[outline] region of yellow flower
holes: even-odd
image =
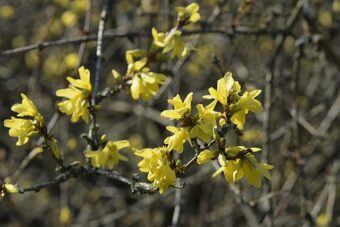
[[[225,156],[220,154],[218,157],[219,164],[222,166],[213,174],[213,177],[215,177],[221,173],[222,172],[224,173],[225,179],[228,182],[232,184],[234,184],[236,183],[243,178],[244,174],[240,165],[240,160],[231,160],[227,161],[225,158]]]
[[[167,77],[163,74],[151,72],[150,73],[148,68],[143,68],[143,72],[135,74],[132,79],[128,82],[132,85],[131,86],[130,90],[132,98],[136,100],[140,98],[140,97],[144,100],[149,100],[154,96],[156,95],[159,90],[161,84],[163,84]]]
[[[178,14],[178,18],[182,21],[189,23],[189,22],[194,23],[200,20],[200,15],[198,11],[199,11],[199,5],[196,3],[191,3],[191,4],[185,7],[177,7],[176,10]]]
[[[230,72],[227,72],[222,79],[219,79],[217,83],[217,90],[211,87],[208,91],[209,91],[210,95],[206,95],[202,98],[209,99],[213,99],[219,102],[224,106],[227,106],[228,102],[228,99],[229,95],[239,93],[240,89],[240,85],[237,81],[235,82]]]
[[[228,161],[224,155],[220,154],[218,158],[219,164],[222,166],[213,174],[213,178],[223,172],[225,177],[226,181],[233,184],[239,181],[244,177],[250,185],[252,185],[258,188],[261,186],[261,177],[262,175],[271,181],[271,176],[269,170],[274,166],[266,164],[258,163],[254,155],[250,153],[245,153],[244,157],[236,159],[231,159],[236,155],[243,151],[247,150],[247,148],[240,146],[236,146],[234,147],[230,147],[226,149],[226,154],[229,159]],[[256,148],[250,148],[251,151],[254,152],[260,151],[262,149]]]
[[[197,137],[207,143],[209,142],[211,137],[212,137],[214,132],[214,128],[216,127],[216,119],[218,116],[218,112],[213,111],[215,106],[217,102],[217,101],[212,102],[212,103],[205,107],[201,104],[196,105],[198,112],[198,119],[195,123],[195,126],[191,129],[190,134],[191,138],[193,138]]]
[[[127,75],[128,74],[132,74],[138,72],[139,72],[146,66],[147,62],[146,53],[144,50],[136,49],[134,50],[130,50],[126,52],[126,58],[128,65]]]
[[[165,33],[160,32],[158,33],[156,29],[157,28],[152,28],[153,44],[157,47],[161,48],[165,47],[164,39],[165,37]]]
[[[138,168],[139,166],[141,172],[147,172],[148,176],[147,178],[149,181],[153,181],[153,186],[158,189],[161,194],[167,191],[168,187],[171,185],[175,185],[176,181],[176,176],[175,172],[171,169],[170,164],[168,157],[168,151],[165,147],[152,148],[154,149],[149,148],[138,150],[134,150],[136,155],[144,158],[138,164]]]
[[[161,116],[166,118],[179,120],[183,118],[189,117],[191,114],[191,105],[193,93],[191,91],[186,97],[184,101],[183,102],[178,94],[172,99],[169,99],[168,102],[173,105],[174,109],[175,110],[166,110],[161,113]]]
[[[231,104],[230,106],[230,110],[232,114],[231,121],[238,126],[239,130],[244,128],[245,120],[245,115],[250,111],[255,112],[259,112],[263,111],[263,108],[261,102],[255,99],[261,92],[261,90],[255,90],[251,92],[245,92],[239,99],[235,104]]]
[[[67,80],[70,82],[71,86],[76,88],[81,89],[85,91],[90,93],[92,89],[92,87],[90,81],[90,71],[82,66],[78,69],[80,77],[80,79],[74,79],[71,77],[67,77]]]
[[[90,74],[89,70],[88,70],[83,67],[79,68],[80,79],[74,79],[70,77],[66,77],[70,84],[70,87],[65,89],[60,89],[55,92],[58,97],[64,97],[70,100],[61,101],[58,105],[60,111],[68,115],[72,115],[70,120],[73,122],[77,122],[81,116],[86,123],[88,123],[89,115],[88,106],[89,108],[89,98],[91,94],[92,87],[90,81]]]
[[[175,134],[174,135],[167,137],[164,141],[165,144],[169,144],[168,145],[167,147],[168,151],[175,150],[179,153],[182,153],[183,151],[183,146],[186,141],[188,141],[191,146],[193,146],[192,145],[188,129],[186,128],[179,128],[172,126],[167,126],[166,129],[171,132]]]
[[[211,160],[217,157],[217,152],[208,150],[209,149],[207,149],[203,151],[199,153],[199,154],[197,158],[197,162],[198,164],[202,164],[206,163]]]
[[[5,189],[7,193],[18,193],[19,191],[18,187],[16,185],[8,183],[5,183],[3,186]]]
[[[34,135],[34,134],[38,133],[38,128],[44,127],[44,120],[34,104],[25,94],[21,94],[22,98],[22,103],[17,103],[12,106],[11,110],[17,113],[17,117],[11,117],[11,119],[6,119],[4,122],[4,126],[9,128],[9,135],[13,137],[18,137],[18,140],[16,144],[18,146],[25,145],[28,141],[30,136]]]
[[[88,151],[84,153],[86,157],[91,159],[91,165],[94,167],[101,168],[105,168],[112,169],[120,160],[124,161],[128,161],[127,157],[119,153],[119,150],[130,146],[129,142],[126,140],[121,140],[117,141],[108,141],[104,148],[97,151]]]
[[[189,49],[185,43],[184,43],[182,38],[181,36],[182,32],[178,30],[168,33],[169,34],[162,33],[158,33],[156,29],[154,28],[153,27],[152,32],[152,33],[154,41],[153,43],[155,48],[163,48],[162,53],[165,54],[169,53],[170,54],[170,58],[179,57],[177,58],[182,58],[188,55],[189,53]]]
[[[183,41],[181,35],[181,31],[178,31],[178,30],[172,33],[171,33],[165,37],[164,42],[165,47],[163,51],[163,53],[166,53],[171,52],[171,56],[169,57],[173,58],[175,57],[182,58],[188,55],[189,54],[189,50],[185,43]]]
[[[6,119],[4,122],[4,126],[8,128],[10,128],[9,131],[9,135],[12,137],[18,137],[18,140],[16,144],[17,146],[21,146],[27,143],[29,139],[29,137],[37,133],[38,132],[36,129],[32,120],[24,119],[13,117],[10,118],[12,119]]]
[[[269,180],[271,180],[271,176],[268,170],[273,168],[273,166],[272,165],[257,163],[257,161],[253,155],[249,154],[247,154],[245,159],[240,160],[244,175],[248,183],[258,188],[261,187],[261,174]]]
[[[18,113],[17,116],[19,117],[23,117],[27,116],[32,117],[38,120],[42,120],[42,116],[40,114],[37,110],[36,106],[34,104],[26,95],[22,93],[21,95],[22,99],[22,103],[17,103],[12,106],[11,110]]]

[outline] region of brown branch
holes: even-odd
[[[42,42],[8,50],[4,50],[0,52],[0,57],[10,56],[24,53],[36,49],[42,50],[51,47],[79,44],[85,42],[92,42],[97,41],[98,35],[96,34],[83,35],[85,36],[68,38],[56,40]],[[245,27],[240,27],[234,31],[226,31],[219,29],[202,29],[190,31],[183,31],[182,34],[184,36],[188,36],[200,34],[217,34],[224,35],[229,37],[233,35],[257,35],[255,36],[264,35],[274,36],[277,34],[290,34],[288,31],[282,30],[253,29]],[[108,40],[118,38],[127,38],[132,39],[136,37],[150,37],[152,33],[148,32],[134,32],[122,33],[115,31],[106,31],[103,35],[102,40]]]
[[[90,122],[89,126],[88,137],[91,141],[89,144],[90,149],[93,150],[97,150],[99,147],[98,129],[96,115],[96,98],[99,86],[100,73],[101,69],[102,53],[102,48],[103,38],[105,23],[107,19],[108,15],[108,11],[111,3],[111,0],[104,0],[102,8],[101,15],[98,27],[97,43],[96,52],[96,62],[94,82],[93,91],[91,99],[89,102],[90,106],[89,107],[89,116]]]
[[[124,184],[130,186],[132,192],[139,194],[152,194],[156,192],[156,189],[150,183],[142,182],[137,182],[136,180],[127,178],[123,176],[118,172],[114,171],[98,169],[87,167],[75,165],[66,166],[64,171],[58,175],[52,180],[44,182],[25,188],[19,188],[19,193],[23,194],[23,193],[32,191],[37,192],[44,188],[45,188],[63,183],[73,178],[95,176],[101,176],[106,178],[115,182],[119,182]]]
[[[267,62],[267,66],[265,78],[265,91],[264,110],[263,125],[264,137],[262,158],[262,162],[268,162],[269,156],[270,143],[271,125],[270,126],[271,120],[272,111],[271,109],[273,88],[274,84],[274,73],[275,63],[278,56],[282,49],[285,40],[287,36],[287,33],[281,33],[276,36],[276,45],[274,50],[272,54]],[[298,0],[294,8],[288,18],[285,27],[284,31],[291,31],[297,22],[303,8],[304,0]],[[268,220],[270,226],[274,226],[274,215],[273,204],[269,203],[267,204],[269,209],[267,215],[264,219],[264,221]],[[263,194],[267,194],[271,190],[271,186],[269,184],[264,186]]]

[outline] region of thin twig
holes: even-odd
[[[102,11],[101,12],[101,16],[98,27],[97,43],[96,56],[96,64],[94,82],[92,97],[90,102],[89,113],[90,122],[88,135],[89,143],[91,150],[97,150],[99,145],[98,132],[98,127],[96,121],[96,99],[99,86],[100,74],[101,70],[102,52],[102,46],[104,29],[106,20],[108,15],[108,11],[111,3],[111,0],[105,0],[103,3]]]
[[[284,42],[287,36],[287,33],[279,33],[276,37],[276,45],[274,50],[267,63],[267,68],[265,78],[265,91],[264,106],[263,125],[264,137],[262,158],[262,162],[268,162],[269,160],[270,141],[271,129],[271,118],[272,112],[271,107],[273,95],[274,77],[274,73],[275,63],[277,58],[279,54],[282,49]],[[302,10],[303,5],[305,1],[303,0],[299,0],[296,4],[286,23],[284,31],[290,31],[295,25],[300,14]],[[268,215],[271,226],[274,226],[274,220],[273,216],[274,216],[273,204],[269,203],[269,210]],[[270,192],[271,188],[270,184],[265,184],[263,192],[265,194]]]
[[[102,8],[100,20],[98,28],[97,42],[96,55],[96,66],[94,83],[93,94],[93,98],[92,102],[94,105],[95,99],[95,97],[97,93],[99,85],[100,73],[101,69],[102,53],[103,36],[104,32],[105,23],[107,19],[108,15],[108,11],[111,3],[111,0],[105,0]]]
[[[69,166],[65,167],[65,171],[56,176],[53,180],[47,181],[42,183],[36,184],[30,187],[24,188],[19,188],[19,193],[23,194],[23,193],[32,191],[37,192],[44,188],[60,184],[67,181],[72,178],[85,177],[96,175],[97,176],[102,176],[113,181],[122,183],[126,185],[130,186],[132,192],[140,194],[151,194],[157,191],[150,183],[142,182],[137,182],[134,180],[127,178],[123,176],[119,173],[115,171],[104,170],[100,169],[94,169],[89,167],[74,165]]]
[[[41,50],[52,47],[78,44],[86,42],[92,42],[97,41],[98,37],[96,34],[83,35],[85,36],[66,38],[58,40],[46,41],[17,48],[6,50],[0,51],[0,57],[10,56],[25,53],[32,50],[37,49]],[[190,31],[183,31],[182,34],[184,36],[188,36],[200,34],[217,34],[224,35],[228,37],[232,35],[257,35],[255,36],[263,35],[268,36],[273,36],[277,34],[290,34],[288,31],[278,30],[254,29],[245,27],[240,27],[234,31],[227,31],[219,29],[214,29],[208,28]],[[108,40],[116,38],[127,38],[132,39],[136,37],[150,37],[152,33],[148,32],[125,32],[123,33],[115,31],[107,31],[102,35],[102,40]]]

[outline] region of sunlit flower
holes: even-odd
[[[224,106],[225,106],[232,103],[228,103],[228,102],[233,100],[228,100],[229,96],[234,93],[235,94],[239,93],[240,89],[240,85],[237,81],[235,82],[230,72],[227,72],[222,79],[219,79],[217,83],[217,90],[211,87],[208,91],[209,91],[210,95],[206,95],[202,98],[209,99],[213,99],[217,101]]]
[[[19,188],[15,185],[10,183],[5,183],[3,186],[3,188],[7,191],[5,192],[10,193],[14,194],[19,192]]]
[[[168,151],[165,147],[152,148],[154,149],[148,148],[139,150],[135,150],[135,154],[143,158],[138,164],[140,171],[148,173],[147,179],[153,182],[153,186],[158,189],[161,194],[167,191],[168,187],[171,185],[175,185],[176,181],[176,176],[175,171],[171,169],[170,164],[168,157]]]
[[[261,92],[261,90],[255,90],[251,92],[245,92],[239,99],[235,104],[231,104],[230,106],[230,110],[232,114],[231,121],[238,126],[239,130],[244,128],[246,113],[247,115],[249,111],[255,112],[259,112],[263,111],[263,108],[261,102],[255,99]]]
[[[167,54],[172,58],[176,57],[181,58],[182,58],[188,55],[190,50],[183,40],[181,31],[177,30],[176,31],[172,31],[169,33],[165,33],[159,32],[159,34],[155,28],[152,29],[153,43],[153,48],[162,48],[162,52],[163,54]]]
[[[32,101],[24,94],[21,94],[22,99],[22,103],[18,103],[13,105],[11,109],[13,112],[17,112],[18,113],[17,116],[20,117],[26,117],[24,116],[32,117],[38,120],[42,119],[42,117],[39,112],[38,112],[36,107]]]
[[[129,82],[131,84],[131,88],[130,89],[132,98],[136,100],[140,98],[144,100],[149,100],[156,95],[159,90],[160,86],[165,82],[166,78],[167,77],[163,74],[158,73],[150,72],[148,68],[144,68],[144,71],[136,74],[133,77]]]
[[[128,67],[127,74],[133,74],[137,72],[139,72],[146,66],[147,62],[146,53],[144,50],[136,49],[134,50],[130,50],[126,52],[126,60],[128,64]]]
[[[156,47],[163,48],[165,47],[164,39],[165,37],[165,33],[159,32],[157,32],[156,28],[152,28],[152,30],[153,42]]]
[[[192,145],[188,129],[186,128],[179,128],[172,126],[167,126],[166,129],[171,132],[175,134],[174,135],[167,137],[164,141],[165,144],[168,144],[167,148],[169,151],[174,150],[175,150],[179,153],[182,153],[183,151],[183,146],[187,140],[191,146],[193,146]]]
[[[271,175],[269,171],[274,166],[266,164],[258,163],[254,156],[250,154],[247,154],[246,158],[241,160],[240,163],[241,166],[245,177],[248,183],[258,188],[261,187],[261,177],[262,175],[268,179],[269,180],[271,180]]]
[[[29,137],[37,133],[38,132],[35,126],[34,127],[34,122],[31,120],[13,117],[10,118],[12,119],[6,119],[4,122],[4,126],[10,128],[9,131],[9,135],[12,137],[17,137],[18,139],[16,145],[19,146],[23,145],[27,143],[29,139]]]
[[[37,131],[44,126],[44,120],[34,104],[25,94],[21,94],[22,98],[22,103],[17,103],[12,106],[11,110],[17,113],[17,117],[11,117],[11,119],[6,119],[4,122],[4,126],[9,128],[9,135],[13,137],[17,137],[18,139],[16,145],[19,146],[23,145],[27,143],[29,139],[29,137],[39,132]]]
[[[239,159],[235,160],[231,160],[227,161],[224,156],[220,154],[218,157],[219,164],[222,166],[218,169],[216,171],[213,175],[214,178],[222,172],[224,173],[225,179],[228,182],[232,184],[234,184],[236,183],[243,178],[244,174],[240,165],[240,161]]]
[[[199,164],[203,164],[208,162],[213,159],[217,157],[218,153],[214,151],[211,151],[207,149],[199,153],[198,157],[197,158],[197,163]]]
[[[249,184],[254,186],[258,188],[261,186],[261,181],[262,175],[271,181],[271,175],[269,171],[273,166],[266,164],[258,163],[254,155],[248,151],[255,152],[262,150],[258,148],[246,148],[242,146],[236,146],[234,147],[230,147],[226,149],[226,154],[228,158],[224,155],[220,154],[218,158],[219,163],[221,167],[213,174],[213,178],[223,172],[225,177],[226,181],[233,184],[238,182],[244,177]],[[233,158],[241,152],[245,152],[243,156],[239,158]]]
[[[63,101],[58,104],[60,111],[68,115],[72,115],[70,120],[73,122],[77,122],[80,117],[87,123],[89,119],[89,109],[88,111],[89,103],[89,98],[91,94],[92,87],[90,81],[90,74],[89,70],[88,70],[83,67],[82,66],[79,70],[80,79],[74,79],[70,77],[66,77],[70,84],[70,87],[65,89],[60,89],[55,92],[58,97],[64,97],[68,99],[68,100]]]
[[[161,113],[161,116],[166,118],[179,120],[186,117],[189,117],[191,113],[191,105],[193,93],[191,91],[186,97],[184,101],[183,102],[178,94],[172,99],[169,99],[168,102],[173,105],[174,109],[172,110],[166,110]]]
[[[194,23],[200,20],[200,15],[198,11],[199,11],[199,5],[196,3],[192,3],[185,7],[177,7],[176,10],[178,14],[178,18],[182,21]]]
[[[189,53],[189,49],[188,47],[183,40],[183,39],[181,36],[181,31],[176,30],[176,31],[169,34],[164,38],[164,48],[162,52],[165,53],[170,53],[170,57],[172,58],[176,57],[178,58],[182,58],[188,55]]]
[[[196,137],[199,138],[205,142],[208,143],[213,135],[214,131],[214,128],[216,128],[216,119],[218,116],[218,112],[215,112],[214,109],[217,102],[215,101],[205,107],[201,104],[196,105],[198,112],[198,119],[195,123],[195,126],[191,129],[190,134],[191,137],[194,138]]]
[[[112,169],[120,160],[124,161],[128,161],[127,157],[119,153],[119,150],[130,146],[129,142],[126,140],[120,140],[118,141],[111,141],[107,142],[104,148],[97,151],[88,151],[84,153],[86,157],[91,159],[91,165],[94,167],[101,168],[105,168]]]

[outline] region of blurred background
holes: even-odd
[[[263,91],[260,98],[266,110],[262,113],[249,115],[245,130],[239,140],[239,145],[263,147],[263,152],[258,154],[259,159],[274,165],[272,182],[264,181],[262,189],[254,188],[243,182],[234,186],[227,185],[223,177],[210,178],[216,167],[209,164],[198,166],[190,169],[183,180],[185,187],[179,190],[172,188],[164,195],[157,194],[142,196],[132,194],[127,186],[99,177],[72,179],[59,185],[20,195],[8,195],[0,200],[0,226],[230,226],[340,226],[339,154],[340,144],[339,114],[340,110],[339,76],[340,66],[340,0],[280,0],[276,1],[226,0],[198,0],[202,21],[185,29],[185,39],[194,49],[187,58],[153,65],[155,69],[169,75],[172,79],[151,102],[133,101],[123,92],[113,99],[104,100],[97,115],[101,133],[106,133],[109,139],[129,139],[134,148],[161,146],[166,135],[165,126],[171,123],[160,117],[160,112],[168,107],[166,100],[179,93],[184,98],[190,91],[194,92],[194,105],[201,101],[210,86],[216,86],[216,82],[227,71],[231,71],[245,90],[258,88]],[[68,116],[61,115],[57,112],[55,91],[67,86],[66,76],[78,77],[77,67],[83,65],[94,72],[96,60],[96,37],[102,6],[109,3],[108,17],[105,24],[100,90],[114,83],[110,70],[115,69],[122,73],[126,71],[125,52],[130,49],[148,49],[152,41],[150,33],[152,26],[163,32],[174,26],[176,19],[175,7],[189,4],[193,1],[119,0],[112,1],[74,0],[0,0],[0,122],[11,117],[11,105],[20,101],[20,93],[25,93],[32,99],[51,127],[53,133],[57,138],[68,163],[75,161],[84,162],[83,153],[86,144],[79,135],[89,129],[83,122],[70,123]],[[39,138],[32,139],[29,144],[22,147],[15,147],[15,139],[8,136],[8,131],[2,124],[0,132],[0,178],[2,182],[9,176],[14,183],[26,187],[52,179],[56,175],[55,162],[48,153],[36,153],[32,152]],[[138,158],[133,156],[131,151],[125,150],[123,154],[129,157],[129,162],[120,163],[115,169],[128,177],[137,172]],[[190,160],[192,154],[188,151],[182,160]],[[145,174],[140,174],[141,180],[145,179]],[[87,41],[81,42],[79,37],[83,37]]]

